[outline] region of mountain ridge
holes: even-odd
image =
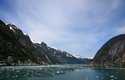
[[[84,61],[83,61],[79,59],[78,59],[69,53],[65,52],[66,51],[57,50],[53,48],[47,46],[47,44],[43,42],[39,44],[40,43],[33,43],[27,33],[26,35],[23,31],[13,24],[9,24],[7,25],[2,21],[0,19],[0,28],[1,26],[0,31],[0,65],[34,65],[51,64],[77,64],[84,63]]]

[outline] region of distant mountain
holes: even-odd
[[[83,63],[83,61],[76,58],[72,55],[71,54],[64,51],[62,51],[58,49],[52,48],[46,45],[46,43],[42,42],[41,44],[37,43],[34,43],[34,47],[38,50],[40,51],[37,51],[43,53],[44,56],[48,59],[49,63],[54,64],[52,63],[57,64],[78,64]]]
[[[30,36],[29,38],[28,34],[22,32],[22,30],[15,26],[16,25],[10,24],[6,25],[3,21],[0,20],[0,65],[33,65],[50,64],[76,64],[85,63],[82,60],[78,59],[72,55],[64,51],[59,50],[52,48],[48,46],[47,45],[46,43],[42,42],[41,44],[37,43],[33,43],[30,39]]]
[[[121,34],[123,35],[119,35],[115,37],[114,37],[104,44],[101,48],[97,53],[94,58],[92,62],[93,65],[101,66],[108,67],[125,67],[125,34]]]
[[[88,63],[91,59],[89,58],[85,58],[79,55],[72,55],[81,61],[83,61],[84,64]]]

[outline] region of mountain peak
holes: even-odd
[[[16,26],[14,25],[16,24],[8,24],[8,26],[13,28],[14,29],[20,29]]]

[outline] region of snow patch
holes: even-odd
[[[67,57],[74,57],[70,54],[66,54]]]
[[[9,26],[9,29],[13,31],[14,32],[16,31],[12,28],[14,27]]]
[[[20,29],[17,27],[13,24],[8,24],[14,29]]]
[[[80,59],[86,59],[84,57],[77,55],[73,55],[75,58]]]
[[[24,32],[23,34],[26,36],[28,36],[28,34]]]
[[[50,47],[56,50],[60,50],[59,49],[55,47]]]
[[[36,43],[36,41],[32,39],[30,40],[34,43]]]

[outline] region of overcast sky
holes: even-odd
[[[0,19],[4,21],[6,23],[13,23],[25,32],[28,33],[31,39],[36,42],[42,42],[42,41],[48,44],[49,46],[57,48],[68,52],[72,54],[84,56],[82,57],[88,57],[93,58],[96,53],[101,47],[105,42],[114,36],[125,33],[125,0],[0,0]]]

